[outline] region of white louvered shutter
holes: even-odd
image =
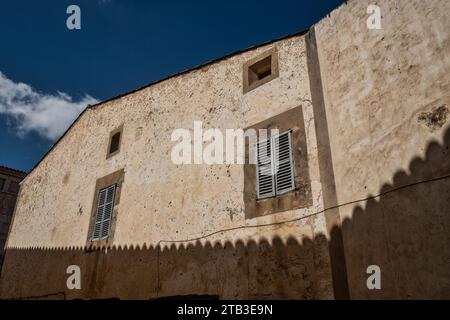
[[[280,195],[295,190],[294,171],[292,152],[292,142],[291,131],[287,131],[268,140],[259,141],[257,144],[257,198],[262,199]]]
[[[93,234],[93,240],[102,240],[108,238],[109,234],[110,226],[111,219],[114,206],[115,196],[115,190],[117,186],[113,185],[100,191],[98,197],[98,203]]]
[[[295,189],[294,176],[293,162],[292,155],[292,145],[291,130],[286,132],[272,138],[272,146],[274,157],[274,167],[276,190],[276,194],[280,195]]]
[[[257,198],[260,199],[271,197],[275,195],[275,182],[273,172],[273,161],[271,141],[270,139],[266,140],[260,141],[257,144],[257,163],[256,167],[257,171],[256,175],[257,179]]]

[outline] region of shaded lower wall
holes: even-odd
[[[286,243],[275,237],[271,241],[249,242],[245,244],[240,241],[233,245],[229,243],[215,245],[195,243],[177,249],[174,245],[170,248],[114,248],[106,250],[86,251],[74,249],[61,250],[43,249],[7,249],[0,285],[0,294],[2,298],[44,298],[49,299],[98,298],[147,299],[166,297],[200,295],[208,295],[219,298],[240,299],[250,298],[261,299],[285,299],[289,298],[308,299],[333,298],[328,256],[327,241],[324,236],[319,236],[313,241],[305,238],[302,243],[291,237]],[[77,265],[81,268],[82,290],[66,290],[66,270],[69,265]]]

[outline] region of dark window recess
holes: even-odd
[[[116,185],[113,185],[99,191],[98,198],[97,208],[94,227],[92,239],[93,241],[98,240],[103,240],[109,237],[112,215],[114,207],[115,197]]]
[[[5,183],[6,180],[2,178],[0,178],[0,192],[3,190]]]
[[[278,55],[276,46],[275,47],[247,61],[243,65],[243,92],[244,94],[250,91],[275,79],[279,76]]]
[[[257,172],[256,176],[257,180],[257,198],[262,199],[280,195],[295,190],[294,173],[294,167],[292,153],[292,144],[291,131],[287,131],[287,132],[274,136],[267,140],[259,141],[257,145]]]
[[[109,153],[110,154],[117,152],[119,150],[120,142],[120,138],[121,134],[120,132],[116,132],[111,138],[110,148]]]
[[[261,80],[271,75],[272,73],[272,67],[271,69],[272,61],[272,57],[271,55],[261,60],[250,66],[249,65],[248,72],[248,77],[249,85],[251,85],[255,82],[259,80]]]
[[[9,187],[8,191],[12,193],[13,193],[17,194],[19,191],[19,184],[17,182],[13,181],[11,181]]]

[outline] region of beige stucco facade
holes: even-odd
[[[121,199],[114,245],[155,245],[162,240],[178,240],[195,238],[224,229],[275,222],[310,214],[322,210],[318,168],[312,164],[317,156],[314,152],[315,134],[314,126],[308,125],[310,165],[315,203],[310,209],[284,213],[251,221],[244,221],[242,196],[243,182],[242,165],[174,165],[171,159],[171,149],[177,143],[171,141],[171,132],[178,128],[192,129],[195,121],[203,121],[205,128],[244,128],[299,105],[303,106],[306,116],[305,121],[310,123],[313,116],[309,88],[304,40],[303,35],[253,50],[190,73],[163,82],[88,110],[57,146],[23,182],[23,190],[8,243],[8,247],[61,247],[85,245],[95,180],[122,168],[126,170]],[[241,67],[246,60],[276,45],[278,47],[280,63],[280,77],[255,91],[242,95]],[[106,159],[109,132],[124,124],[121,152],[112,158]],[[209,238],[208,241],[241,239],[262,231],[257,229],[245,230]],[[230,208],[234,211],[232,220],[226,208]],[[307,234],[312,235],[312,228]]]
[[[89,108],[83,113],[53,149],[23,181],[7,245],[7,252],[0,283],[1,297],[20,297],[41,296],[97,298],[117,297],[143,299],[193,294],[217,296],[221,298],[375,298],[450,297],[449,239],[450,183],[447,179],[433,180],[450,174],[448,119],[450,77],[450,26],[448,1],[377,1],[383,12],[382,30],[369,30],[366,26],[368,0],[354,0],[342,5],[308,31],[238,53]],[[307,150],[311,203],[306,207],[246,219],[244,198],[244,167],[240,165],[176,165],[171,160],[171,133],[178,128],[193,129],[194,121],[202,121],[204,128],[232,129],[246,128],[298,107],[302,110]],[[122,169],[124,173],[113,239],[106,244],[108,249],[86,251],[96,180]],[[279,76],[249,92],[243,93],[243,67],[246,62],[272,49],[277,49]],[[373,264],[379,265],[383,275],[383,290],[371,291],[366,288],[366,267]],[[66,285],[66,267],[72,264],[81,265],[83,290],[67,290]],[[120,153],[107,158],[110,133],[123,125]],[[439,106],[439,124],[433,122],[433,113]]]

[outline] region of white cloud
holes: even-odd
[[[23,136],[32,131],[34,131],[46,138],[53,141],[59,138],[88,104],[94,104],[99,101],[87,94],[79,102],[74,102],[70,96],[62,92],[55,94],[49,94],[38,92],[30,86],[24,83],[16,83],[9,79],[0,71],[0,115],[5,115],[13,119],[12,126],[18,136]]]

